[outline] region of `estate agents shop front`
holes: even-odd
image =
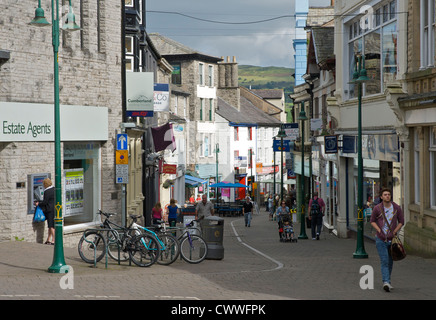
[[[34,209],[33,202],[41,199],[43,193],[42,184],[43,177],[50,177],[55,185],[54,151],[54,105],[43,104],[0,102],[0,228],[0,241],[17,238],[33,242],[41,242],[45,239],[46,223],[32,223]],[[101,145],[108,140],[108,109],[103,107],[60,105],[61,152],[62,156],[62,199],[64,222],[64,231],[68,233],[95,221],[95,214],[101,205]]]

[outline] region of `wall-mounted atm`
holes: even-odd
[[[34,204],[35,201],[42,201],[44,192],[43,181],[44,179],[49,178],[51,179],[51,174],[49,173],[40,173],[36,174],[29,174],[28,177],[28,214],[34,214],[35,207]]]

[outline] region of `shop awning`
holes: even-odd
[[[185,175],[185,184],[188,184],[192,186],[199,186],[197,185],[201,184],[207,183],[207,180],[205,180],[188,175]]]
[[[290,179],[286,180],[283,180],[283,183],[286,184],[296,184],[296,179]],[[266,179],[268,180],[257,181],[260,183],[274,183],[274,179]],[[281,179],[279,178],[276,179],[276,184],[280,184],[281,183]]]

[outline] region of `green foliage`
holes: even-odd
[[[288,96],[294,92],[294,85],[295,81],[292,75],[294,73],[294,69],[290,68],[269,66],[271,67],[263,67],[247,65],[239,65],[238,69],[239,75],[239,85],[247,88],[256,89],[283,89],[285,96],[285,104],[288,109],[293,104]]]

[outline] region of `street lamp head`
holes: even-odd
[[[361,59],[362,59],[361,62],[362,63],[361,68],[359,75],[359,78],[355,81],[361,83],[370,81],[370,78],[367,77],[367,72],[365,68],[365,59],[364,54]]]
[[[297,119],[300,120],[304,121],[309,119],[307,117],[306,115],[306,112],[303,110],[301,110]]]
[[[75,22],[75,16],[73,12],[71,5],[68,13],[66,18],[65,23],[62,27],[63,30],[66,31],[73,31],[80,30],[80,28]]]
[[[35,15],[34,19],[30,22],[31,25],[40,26],[46,26],[51,24],[46,20],[46,19],[44,15],[44,11],[39,5],[37,9],[35,11]]]
[[[284,131],[282,127],[281,127],[278,133],[275,137],[276,138],[280,139],[282,138],[286,138],[287,136],[285,130]]]

